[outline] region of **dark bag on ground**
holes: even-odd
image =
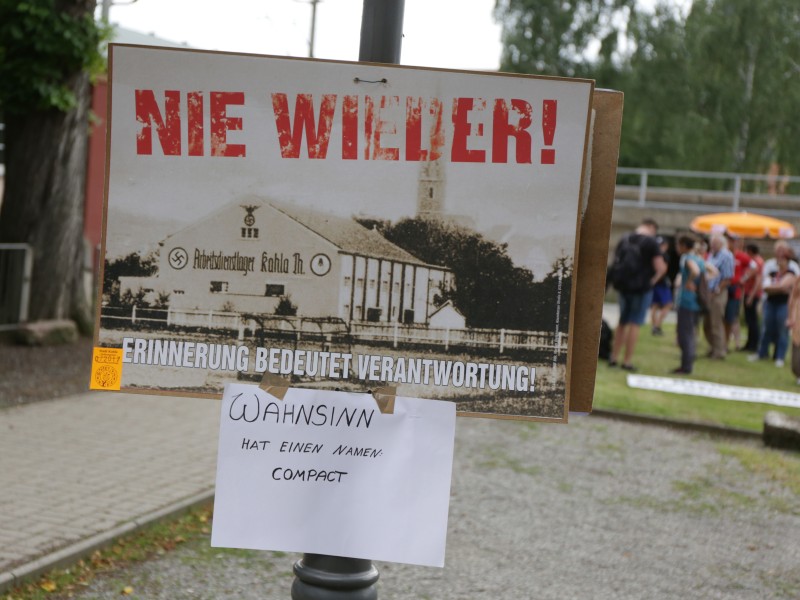
[[[625,293],[641,293],[647,291],[650,286],[650,273],[644,261],[640,244],[631,234],[622,239],[616,248],[614,260],[607,273],[607,280],[617,291]]]
[[[613,339],[613,333],[609,325],[604,318],[601,321],[601,333],[599,343],[599,358],[606,360],[610,358]]]

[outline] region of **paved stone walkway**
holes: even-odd
[[[29,575],[73,558],[85,551],[153,519],[160,514],[177,510],[213,495],[219,416],[219,401],[211,400],[93,392],[0,410],[0,590],[12,585],[17,577]]]

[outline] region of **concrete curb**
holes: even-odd
[[[620,411],[596,409],[588,416],[612,419],[647,425],[666,427],[707,434],[741,439],[762,440],[762,433],[743,429],[690,421],[657,417]]]
[[[174,503],[164,508],[136,518],[117,527],[77,542],[27,563],[0,574],[0,594],[13,587],[53,569],[70,565],[99,549],[109,546],[120,537],[137,531],[161,520],[176,516],[213,499],[214,495],[214,489],[210,489]]]

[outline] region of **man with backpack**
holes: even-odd
[[[619,296],[620,314],[619,324],[614,336],[612,351],[608,362],[609,366],[616,366],[621,352],[625,348],[621,366],[624,370],[635,371],[632,360],[640,329],[645,320],[652,298],[652,287],[667,272],[667,265],[656,238],[658,227],[654,219],[644,219],[634,232],[623,237],[616,247],[614,261],[608,272],[608,279],[617,291]]]

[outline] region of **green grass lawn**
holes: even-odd
[[[676,394],[630,388],[626,382],[627,371],[610,367],[602,359],[598,365],[593,406],[598,409],[615,410],[678,419],[695,421],[759,431],[763,430],[763,417],[767,411],[774,410],[800,417],[800,409]],[[747,352],[731,352],[723,361],[704,358],[709,347],[699,332],[698,357],[691,379],[748,387],[766,388],[800,393],[800,389],[788,364],[780,369],[771,361],[747,362]],[[675,325],[664,325],[664,336],[651,336],[649,325],[644,325],[641,330],[633,361],[637,368],[637,375],[670,376],[669,371],[679,366],[680,352],[675,340]],[[790,357],[787,352],[787,364]]]

